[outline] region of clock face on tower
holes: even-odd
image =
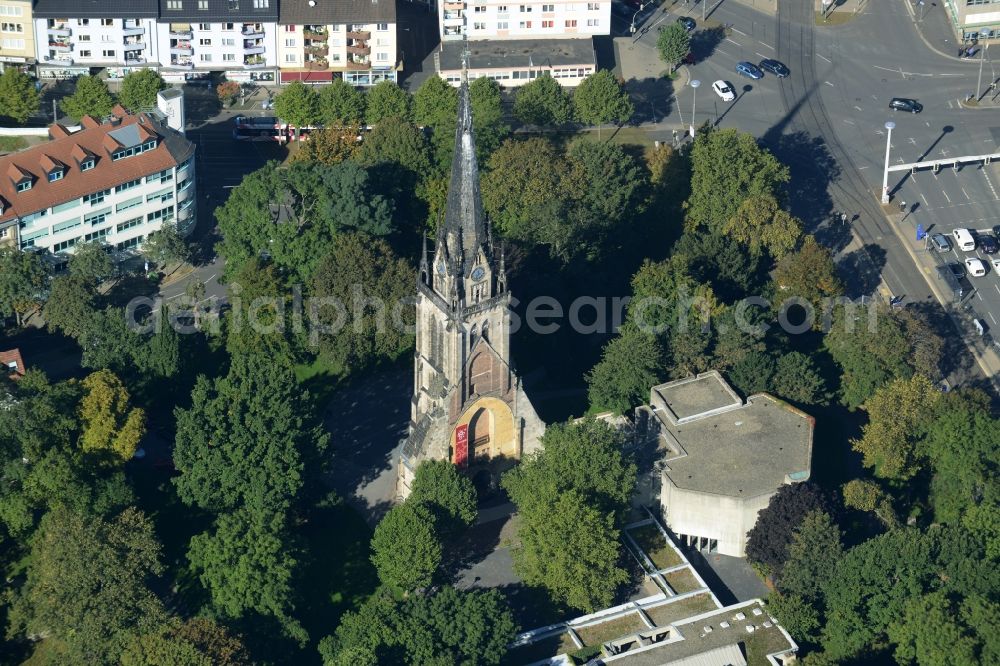
[[[444,275],[446,270],[446,267],[444,263],[439,263],[437,266],[437,272],[442,275]]]
[[[485,275],[485,270],[481,267],[476,267],[471,274],[471,279],[474,281],[479,281],[483,279]]]

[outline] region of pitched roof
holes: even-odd
[[[230,22],[237,23],[262,22],[276,22],[278,18],[278,8],[279,0],[268,0],[266,8],[257,8],[254,0],[207,0],[207,9],[200,9],[198,0],[179,0],[182,8],[178,9],[169,8],[167,0],[159,0],[159,22],[185,21],[200,22]]]
[[[0,157],[0,196],[11,204],[0,215],[0,223],[16,216],[23,216],[150,174],[179,165],[194,154],[194,145],[183,136],[161,123],[149,114],[123,115],[119,120],[87,128],[30,149]],[[117,161],[111,160],[111,153],[124,145],[111,136],[123,136],[122,129],[128,137],[138,137],[140,144],[153,137],[160,138],[155,148]],[[44,165],[50,163],[64,165],[66,170],[62,179],[50,183],[45,175]],[[81,172],[79,165],[81,154],[96,157],[96,163],[93,168]],[[29,177],[34,181],[30,190],[16,192],[16,183]]]
[[[10,378],[17,379],[25,374],[26,368],[19,349],[15,348],[10,350],[0,351],[0,365],[11,371]]]
[[[35,0],[31,15],[36,18],[156,18],[158,13],[158,0]]]
[[[320,25],[362,23],[386,23],[395,22],[396,18],[395,0],[312,0],[312,7],[309,0],[281,0],[279,7],[279,16],[278,20],[279,24]]]

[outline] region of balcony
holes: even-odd
[[[173,68],[193,69],[194,63],[191,61],[174,61],[172,60],[169,66]]]
[[[309,40],[322,41],[324,42],[328,40],[328,36],[325,31],[306,28],[303,32],[303,38]]]
[[[361,40],[366,40],[370,39],[371,35],[370,31],[349,31],[345,34],[348,39]]]
[[[68,26],[64,25],[55,25],[47,28],[47,32],[49,35],[61,37],[67,37],[71,36],[72,32]]]
[[[242,36],[249,38],[263,38],[265,35],[263,27],[258,24],[244,24],[242,31]]]
[[[144,64],[148,61],[145,57],[130,55],[129,53],[125,53],[125,61],[126,65],[133,65]]]
[[[453,24],[460,25],[464,23],[464,19],[461,12],[453,12],[445,11],[443,17],[443,19],[446,25],[451,25]]]
[[[127,53],[129,51],[144,50],[146,46],[145,42],[139,41],[133,41],[129,42],[125,42],[124,49]]]
[[[463,10],[465,7],[465,3],[461,2],[449,2],[445,1],[443,6],[445,10]]]
[[[134,25],[126,24],[123,28],[123,36],[137,36],[145,34],[145,28],[138,25]]]
[[[175,44],[171,44],[169,51],[171,55],[180,55],[189,56],[193,55],[193,46],[189,43],[177,43]]]
[[[193,190],[191,186],[191,182],[187,181],[182,187],[178,188],[177,193],[177,199],[178,203],[183,202],[189,199]]]
[[[314,60],[308,60],[304,63],[306,68],[312,70],[325,70],[329,69],[329,62],[325,59],[316,59]]]
[[[365,45],[352,44],[354,45],[346,45],[346,51],[351,54],[370,56],[371,50],[370,46]]]
[[[49,48],[54,51],[59,52],[67,52],[71,50],[71,44],[67,41],[60,41],[50,40],[48,43]]]
[[[171,28],[169,31],[169,37],[177,39],[193,39],[193,32],[190,28],[184,29],[176,29]]]
[[[72,66],[74,62],[71,57],[55,56],[43,56],[42,61],[49,64],[54,64],[62,66]]]
[[[349,60],[344,63],[345,68],[348,70],[366,70],[370,69],[370,63],[366,62],[357,62]]]
[[[265,47],[262,41],[248,41],[250,40],[244,42],[244,54],[263,54],[265,51]]]
[[[310,55],[323,56],[327,55],[329,50],[328,46],[324,45],[317,45],[308,45],[304,47],[305,53]]]
[[[257,56],[249,56],[245,58],[243,63],[245,68],[261,68],[266,67],[266,61],[263,57]]]

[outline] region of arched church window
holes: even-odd
[[[477,337],[477,330],[475,325],[473,325],[470,332],[469,339],[469,350],[471,351],[474,347],[476,343]]]
[[[481,328],[481,336],[485,341],[489,341],[489,321],[484,321]]]

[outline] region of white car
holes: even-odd
[[[970,275],[974,277],[981,277],[986,275],[988,271],[984,262],[978,258],[967,258],[965,261],[965,265]]]
[[[721,97],[723,101],[728,102],[735,100],[736,96],[732,86],[724,80],[719,80],[712,83],[713,90]]]
[[[1000,275],[1000,258],[995,258],[991,260],[992,266],[997,275]]]

